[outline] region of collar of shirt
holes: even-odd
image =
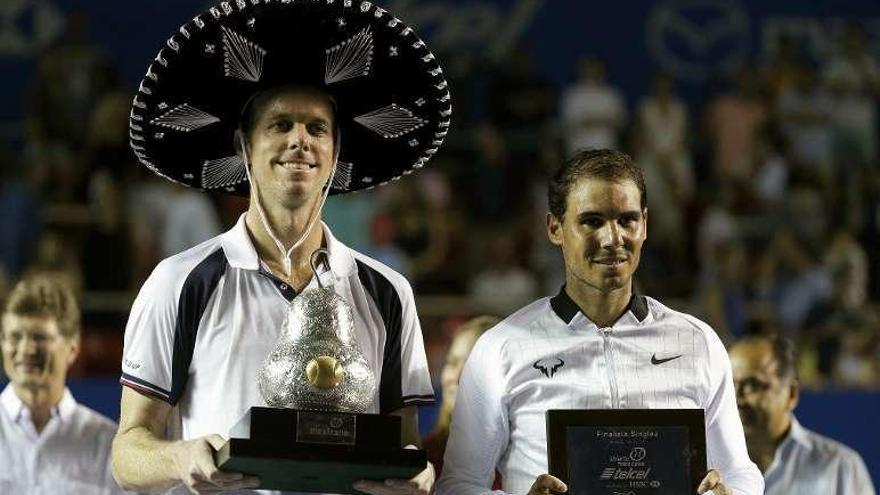
[[[551,298],[550,303],[552,308],[556,315],[570,327],[583,325],[597,327],[597,325],[587,318],[576,303],[570,298],[565,290],[564,284],[557,295]],[[642,324],[649,319],[650,313],[648,306],[646,296],[634,293],[631,298],[626,311],[612,326],[612,328]]]
[[[786,436],[775,451],[773,460],[767,469],[765,474],[765,478],[777,468],[783,457],[788,457],[788,452],[797,445],[807,446],[810,444],[810,440],[803,426],[799,422],[794,415],[792,415],[790,428]]]
[[[234,227],[222,236],[222,246],[227,259],[230,265],[237,268],[258,271],[263,267],[246,226],[245,218],[247,214],[242,214]],[[346,277],[354,273],[356,263],[350,251],[333,236],[328,226],[322,220],[321,225],[329,254],[330,266],[332,272],[335,277]],[[322,272],[322,282],[326,282]]]
[[[9,416],[15,423],[19,424],[23,421],[31,421],[31,411],[21,400],[15,392],[12,384],[8,384],[0,396],[0,404]],[[65,387],[62,397],[58,404],[52,407],[50,413],[50,418],[57,418],[62,422],[68,422],[76,409],[76,402],[69,390]]]

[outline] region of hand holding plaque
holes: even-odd
[[[356,493],[352,485],[356,480],[396,478],[407,479],[425,469],[426,456],[423,451],[400,448],[400,417],[365,413],[374,399],[376,385],[374,376],[355,339],[351,306],[330,287],[321,285],[315,260],[324,250],[317,250],[312,257],[312,268],[320,287],[303,292],[291,304],[278,342],[263,364],[258,377],[260,392],[269,407],[252,407],[233,431],[233,438],[218,452],[218,464],[222,469],[260,476],[260,488],[318,492]]]

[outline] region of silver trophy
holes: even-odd
[[[374,375],[356,341],[352,309],[346,301],[336,293],[332,285],[324,286],[318,276],[317,261],[321,254],[327,256],[327,249],[318,249],[311,255],[311,266],[319,287],[303,292],[290,304],[278,343],[264,361],[258,376],[259,389],[264,400],[271,407],[304,410],[361,413],[365,412],[373,402],[376,384]]]
[[[215,462],[222,470],[259,476],[262,489],[346,494],[357,493],[351,485],[358,480],[409,479],[425,468],[426,456],[424,451],[401,448],[401,417],[391,414],[366,414],[376,398],[376,380],[356,340],[352,307],[329,286],[324,286],[317,274],[316,258],[328,251],[321,249],[312,254],[311,265],[319,287],[299,294],[290,305],[277,344],[265,359],[258,373],[258,385],[262,396],[269,407],[252,406],[230,432],[230,439],[216,454]]]

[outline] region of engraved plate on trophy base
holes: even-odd
[[[550,473],[568,483],[570,495],[692,495],[706,472],[704,411],[700,409],[686,410],[641,409],[637,410],[551,410],[547,412],[548,450]]]
[[[409,479],[425,469],[426,455],[422,450],[404,449],[400,447],[400,417],[384,415],[307,411],[260,407],[252,407],[231,432],[232,437],[216,454],[217,465],[224,471],[237,472],[258,476],[261,481],[260,489],[349,494],[359,493],[350,486],[357,480]],[[248,438],[235,438],[248,434]]]

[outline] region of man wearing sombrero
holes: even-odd
[[[133,305],[126,330],[121,382],[123,386],[120,425],[113,451],[114,475],[124,488],[141,491],[172,490],[195,493],[254,488],[259,480],[217,470],[213,455],[232,426],[250,406],[263,404],[256,382],[259,367],[278,338],[288,303],[306,288],[329,282],[353,309],[357,341],[379,383],[370,412],[401,415],[403,444],[419,444],[415,406],[434,400],[411,288],[404,278],[378,262],[341,244],[320,220],[325,197],[380,186],[423,166],[441,145],[450,124],[451,102],[441,68],[416,34],[393,15],[365,0],[238,0],[221,3],[189,21],[171,36],[150,66],[134,100],[130,125],[131,146],[141,163],[167,179],[204,190],[251,196],[248,210],[231,230],[160,263],[145,283]],[[357,490],[378,494],[429,493],[434,479],[431,465],[411,480],[356,483]],[[309,255],[324,246],[329,252],[326,269],[313,278]]]

